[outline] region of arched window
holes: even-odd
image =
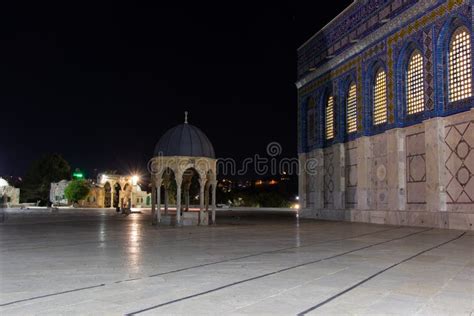
[[[346,121],[347,133],[352,133],[357,131],[357,90],[356,85],[354,82],[350,85],[347,97]]]
[[[326,140],[331,140],[334,136],[334,98],[332,95],[328,97],[327,101],[325,114],[326,124]]]
[[[449,102],[452,102],[464,99],[472,96],[472,76],[471,53],[471,39],[469,31],[466,27],[461,26],[455,30],[452,36],[449,48],[448,61],[449,66],[448,70],[449,74]]]
[[[386,72],[381,68],[376,71],[373,93],[373,124],[375,125],[382,124],[387,122],[387,104],[386,81]]]
[[[417,50],[412,53],[412,54],[409,60],[408,65],[406,80],[406,93],[407,113],[408,115],[418,113],[424,111],[424,85],[423,58],[420,52]]]

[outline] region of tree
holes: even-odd
[[[36,202],[39,200],[43,205],[48,203],[51,184],[53,182],[57,182],[61,180],[69,180],[71,176],[71,168],[67,161],[59,154],[48,154],[33,162],[27,172],[21,187],[22,194],[21,196],[23,201],[28,202]]]
[[[69,183],[65,189],[64,193],[69,202],[75,203],[86,198],[90,191],[90,185],[86,180],[80,179],[76,179],[78,180],[73,180]]]

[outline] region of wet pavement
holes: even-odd
[[[300,220],[292,212],[218,212],[218,226],[173,228],[151,226],[148,210],[126,216],[118,215],[112,210],[61,210],[56,213],[36,211],[8,211],[6,222],[0,225],[0,314],[7,315],[105,314],[110,315],[139,314],[246,315],[363,314],[474,315],[474,232],[338,222]]]

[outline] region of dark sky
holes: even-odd
[[[116,169],[122,172],[138,169],[143,171],[157,141],[166,130],[182,122],[185,109],[190,112],[190,122],[203,130],[213,142],[218,157],[234,157],[239,159],[259,153],[264,154],[267,143],[274,141],[281,143],[286,156],[296,156],[296,48],[353,1],[330,1],[332,7],[313,1],[264,2],[222,1],[218,3],[196,2],[147,5],[130,1],[125,5],[64,1],[62,5],[36,7],[26,4],[13,8],[2,8],[0,16],[0,133],[0,175],[23,175],[31,161],[48,152],[61,153],[74,168],[79,167],[91,173],[93,169]]]

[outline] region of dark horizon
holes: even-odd
[[[0,150],[0,175],[23,176],[32,161],[47,153],[60,153],[75,168],[80,168],[91,174],[93,170],[146,171],[146,162],[151,158],[155,144],[165,131],[184,121],[184,111],[189,111],[189,121],[204,131],[213,143],[218,158],[227,157],[238,159],[264,153],[269,142],[280,142],[285,157],[296,157],[296,49],[353,1],[334,1],[332,6],[323,10],[314,2],[289,2],[284,5],[251,4],[189,5],[148,6],[135,4],[126,7],[97,5],[92,8],[63,4],[59,7],[15,8],[3,12],[0,101],[2,105],[2,116]]]

